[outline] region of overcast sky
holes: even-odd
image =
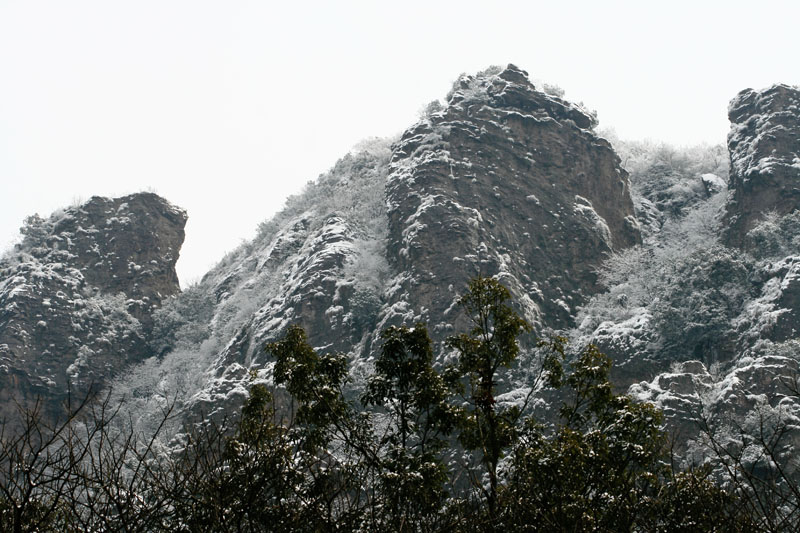
[[[444,96],[460,72],[475,72],[493,64],[515,63],[535,77],[564,88],[568,97],[597,110],[602,127],[613,127],[621,138],[661,140],[680,145],[724,142],[727,130],[726,103],[743,87],[762,88],[776,82],[800,84],[800,1],[705,2],[604,2],[400,1],[328,2],[160,0],[156,1],[0,0],[0,246],[10,246],[25,215],[44,214],[92,195],[116,196],[150,189],[189,211],[187,235],[178,269],[183,284],[198,278],[227,251],[254,235],[257,224],[279,209],[287,196],[299,191],[365,137],[394,135],[414,122],[425,103]]]

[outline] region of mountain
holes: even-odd
[[[184,237],[186,213],[154,194],[141,193],[115,199],[94,197],[87,202],[53,214],[46,220],[37,215],[27,218],[21,232],[25,239],[0,261],[0,407],[5,415],[14,411],[14,401],[31,408],[41,397],[43,411],[52,417],[61,412],[61,404],[69,398],[78,403],[90,389],[101,389],[126,366],[141,361],[149,355],[147,339],[153,326],[152,314],[164,299],[179,293],[179,286],[175,266]]]
[[[526,371],[536,365],[535,336],[568,335],[575,349],[591,341],[615,358],[614,377],[618,389],[663,407],[673,428],[691,438],[703,418],[750,417],[770,410],[776,416],[798,409],[795,397],[782,385],[797,370],[798,286],[800,219],[795,211],[793,183],[800,175],[798,89],[780,85],[761,91],[745,90],[730,103],[732,130],[727,146],[680,150],[646,143],[625,143],[597,130],[597,120],[589,110],[534,87],[523,70],[511,65],[459,77],[444,102],[433,101],[418,121],[396,139],[365,142],[288,202],[281,212],[261,225],[257,237],[229,254],[198,283],[178,293],[174,269],[186,214],[152,195],[136,195],[117,200],[97,199],[32,225],[21,248],[4,260],[0,287],[4,311],[0,333],[9,378],[3,390],[28,396],[60,390],[71,380],[77,386],[112,382],[131,418],[144,427],[154,423],[169,404],[201,416],[225,415],[242,402],[254,380],[269,380],[273,369],[263,344],[280,337],[291,323],[304,326],[315,348],[348,353],[354,386],[362,382],[380,345],[379,331],[391,325],[426,322],[434,340],[437,363],[445,364],[453,357],[442,341],[467,326],[457,300],[475,275],[493,275],[509,288],[522,315],[535,327],[517,367],[501,383],[509,399],[526,386]],[[75,323],[76,304],[88,318]],[[14,289],[47,279],[27,292]]]
[[[615,358],[615,383],[635,397],[661,406],[682,442],[697,436],[708,421],[726,422],[755,434],[766,431],[766,439],[774,429],[793,421],[799,407],[796,384],[798,365],[798,261],[800,229],[794,188],[800,177],[800,117],[797,105],[800,89],[778,84],[762,91],[744,90],[730,102],[729,113],[732,125],[728,140],[730,160],[728,190],[720,189],[718,176],[706,172],[716,164],[713,150],[704,157],[682,158],[671,152],[646,163],[633,172],[634,196],[648,234],[642,247],[617,255],[606,264],[603,278],[608,289],[582,309],[572,336],[578,344],[592,342]],[[784,435],[783,442],[798,443],[796,429]],[[658,197],[663,191],[671,192],[659,208]]]
[[[800,112],[800,93],[796,87],[779,84],[762,91],[743,90],[730,103],[728,115],[732,125],[728,138],[728,145],[731,161],[730,183],[733,194],[725,212],[726,224],[725,231],[726,243],[735,246],[742,246],[748,233],[762,217],[764,213],[771,212],[781,215],[792,213],[800,206],[800,190],[797,185],[800,174],[800,154],[798,116]]]
[[[206,414],[225,410],[227,403],[245,396],[252,368],[268,376],[271,368],[262,345],[279,337],[290,323],[298,323],[308,331],[311,343],[323,349],[349,352],[356,382],[368,369],[382,329],[393,324],[426,322],[437,345],[466,323],[456,302],[472,276],[497,275],[512,291],[527,319],[541,331],[572,326],[575,311],[600,289],[596,272],[609,255],[642,242],[626,173],[609,142],[595,132],[596,119],[585,109],[535,89],[524,72],[512,65],[460,78],[444,104],[432,104],[423,118],[393,143],[377,141],[345,157],[302,194],[289,200],[284,211],[262,226],[259,237],[228,256],[197,284],[156,313],[162,327],[154,339],[162,359],[150,361],[122,386],[159,397],[178,389],[185,404]],[[448,355],[439,347],[438,360],[444,362]],[[145,413],[154,407],[145,405],[134,410]]]

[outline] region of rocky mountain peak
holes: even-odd
[[[25,403],[41,395],[47,411],[56,412],[70,387],[77,396],[93,386],[97,387],[127,364],[147,355],[146,337],[152,326],[152,313],[165,298],[180,291],[175,267],[184,238],[185,212],[153,193],[138,193],[115,199],[95,197],[84,203],[55,213],[47,219],[35,215],[27,218],[21,230],[23,241],[0,262],[0,409],[8,408],[12,398]]]
[[[535,89],[525,72],[510,64],[506,69],[492,69],[457,80],[444,108],[433,110],[423,120],[405,132],[394,148],[386,189],[389,211],[388,261],[403,274],[395,279],[403,288],[394,292],[404,303],[389,301],[384,323],[437,317],[442,337],[452,328],[460,309],[453,304],[470,277],[480,274],[500,276],[523,301],[528,319],[541,326],[558,327],[568,325],[575,308],[598,289],[594,270],[607,255],[642,241],[634,215],[627,176],[611,146],[591,129],[596,124],[592,116],[577,106]],[[424,315],[410,313],[410,309],[425,309]],[[404,309],[398,315],[391,309]]]
[[[728,142],[731,163],[729,186],[733,193],[726,211],[726,240],[731,245],[742,246],[746,235],[767,212],[774,212],[780,216],[800,208],[800,152],[797,141],[800,137],[800,88],[782,84],[777,84],[759,91],[748,89],[741,91],[730,103],[728,112],[731,124]]]
[[[528,113],[536,113],[558,120],[572,120],[580,128],[594,128],[597,124],[597,118],[590,112],[577,105],[537,89],[530,80],[527,72],[510,63],[506,68],[492,67],[475,75],[462,75],[456,82],[447,99],[448,106],[468,105],[477,101],[483,101],[492,107]]]
[[[179,283],[175,268],[185,236],[184,229],[187,219],[186,212],[153,193],[139,193],[113,199],[95,196],[78,208],[69,210],[53,224],[53,240],[77,251],[71,260],[84,275],[87,283],[109,294],[125,293],[131,300],[140,300],[151,307],[158,306],[163,298],[179,292]]]
[[[579,106],[537,89],[523,70],[511,65],[459,77],[443,104],[434,101],[421,119],[393,142],[373,142],[368,149],[348,154],[300,195],[289,199],[284,210],[262,226],[257,238],[229,255],[196,286],[158,311],[157,345],[164,362],[138,374],[136,390],[161,390],[167,383],[184,391],[185,406],[196,412],[222,413],[245,394],[253,369],[268,377],[271,366],[262,346],[281,336],[290,324],[303,326],[312,345],[324,351],[343,351],[351,354],[354,376],[366,373],[381,343],[380,332],[389,325],[426,322],[436,345],[436,358],[442,362],[447,356],[442,340],[464,327],[465,316],[457,302],[473,276],[496,275],[512,291],[521,311],[541,335],[548,328],[569,327],[578,307],[601,289],[596,269],[611,254],[641,242],[626,173],[611,145],[594,131],[595,117]],[[186,382],[203,384],[184,390]]]

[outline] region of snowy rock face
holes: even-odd
[[[393,143],[377,142],[346,156],[299,195],[289,200],[284,210],[262,226],[257,238],[229,255],[195,287],[169,302],[157,313],[158,325],[153,341],[163,358],[118,387],[159,397],[178,395],[180,407],[206,414],[228,411],[247,393],[253,371],[268,380],[272,365],[263,345],[280,337],[291,323],[305,328],[312,345],[324,351],[349,352],[355,383],[367,371],[380,344],[379,334],[387,325],[425,322],[436,343],[464,328],[465,317],[457,301],[475,275],[497,275],[512,292],[523,313],[541,335],[545,328],[569,326],[577,308],[599,289],[594,271],[610,254],[641,242],[626,174],[610,144],[593,132],[595,119],[582,108],[536,90],[523,71],[511,66],[459,78],[445,105],[432,103],[424,117]],[[447,355],[439,348],[439,361]]]
[[[180,291],[175,266],[184,237],[186,213],[154,194],[142,193],[115,199],[94,197],[86,203],[54,214],[46,220],[36,216],[28,218],[22,229],[24,240],[0,262],[0,411],[13,410],[13,398],[28,406],[40,395],[45,413],[57,413],[70,388],[73,399],[84,397],[90,387],[98,387],[128,363],[140,360],[147,354],[146,338],[152,326],[152,313],[165,298]]]
[[[0,411],[12,396],[30,402],[38,394],[48,399],[45,407],[54,413],[69,384],[76,393],[114,380],[114,390],[135,424],[154,424],[173,397],[185,413],[219,417],[236,411],[254,379],[269,382],[273,364],[263,346],[280,337],[291,323],[302,326],[316,349],[349,353],[354,385],[362,383],[380,346],[380,332],[389,325],[427,323],[439,363],[449,360],[442,341],[467,327],[458,299],[476,275],[494,275],[512,291],[519,312],[545,337],[554,330],[569,336],[575,349],[592,342],[614,359],[612,377],[619,391],[658,405],[683,440],[698,436],[698,421],[736,416],[755,425],[760,413],[800,417],[800,399],[786,388],[800,368],[800,220],[795,183],[800,176],[799,90],[784,86],[741,93],[730,106],[730,198],[720,177],[728,173],[724,146],[679,151],[666,146],[616,144],[631,176],[609,143],[594,132],[595,118],[584,109],[536,89],[522,70],[511,65],[459,78],[444,104],[432,102],[423,117],[397,140],[371,140],[344,157],[260,227],[256,238],[229,254],[197,284],[179,293],[174,269],[187,215],[151,193],[111,200],[98,197],[46,219],[33,217],[26,221],[24,242],[0,264]],[[509,374],[500,385],[512,396],[525,378]],[[527,344],[516,371],[522,376],[532,356]]]
[[[155,353],[162,356],[131,380],[122,380],[118,387],[121,391],[131,388],[155,395],[177,396],[180,407],[206,415],[233,411],[247,392],[253,370],[268,374],[271,362],[264,350],[265,344],[280,337],[291,323],[305,327],[312,345],[326,351],[350,352],[356,359],[369,352],[369,344],[382,303],[382,294],[389,269],[385,257],[387,222],[384,188],[391,153],[386,142],[345,157],[301,194],[288,200],[285,209],[260,227],[258,236],[227,256],[196,285],[170,300],[156,314],[157,324],[150,341]]]
[[[800,401],[785,386],[797,374],[800,321],[800,212],[794,212],[792,181],[800,168],[795,90],[784,86],[742,93],[731,106],[731,203],[722,178],[728,171],[724,146],[679,151],[666,146],[616,142],[630,175],[607,140],[596,135],[594,117],[585,109],[535,89],[524,72],[511,65],[459,78],[444,104],[436,102],[398,140],[371,140],[344,157],[259,228],[258,236],[228,255],[197,284],[179,293],[173,269],[186,215],[150,194],[116,200],[96,199],[46,220],[29,220],[22,249],[4,261],[0,293],[0,388],[29,398],[105,382],[129,361],[138,361],[114,381],[114,394],[125,399],[126,415],[143,429],[155,424],[173,397],[186,415],[223,416],[236,411],[254,380],[270,381],[273,361],[263,348],[294,324],[302,326],[317,350],[348,353],[354,387],[362,383],[380,346],[380,332],[389,325],[427,323],[439,363],[450,361],[442,340],[468,328],[458,300],[475,275],[494,275],[512,291],[515,304],[541,337],[555,330],[570,336],[574,350],[592,342],[614,359],[612,377],[619,391],[656,404],[665,411],[670,429],[680,432],[679,449],[690,457],[700,421],[738,417],[745,428],[763,413],[800,415]],[[526,366],[534,365],[528,342],[517,366],[499,384],[510,398],[525,387]]]
[[[603,280],[609,290],[594,297],[582,311],[572,336],[578,346],[591,341],[615,359],[612,375],[618,388],[643,401],[651,401],[664,410],[669,427],[680,435],[678,446],[692,448],[691,439],[701,438],[704,423],[720,428],[730,423],[756,435],[760,426],[792,422],[787,440],[800,444],[800,432],[795,421],[800,409],[798,389],[798,333],[800,329],[800,195],[797,188],[800,176],[800,90],[780,84],[763,91],[744,90],[730,104],[731,131],[729,135],[730,179],[728,195],[720,191],[719,179],[704,165],[681,165],[680,175],[687,169],[697,169],[678,181],[654,164],[632,171],[634,193],[644,195],[646,237],[642,247],[620,254],[604,266]],[[687,177],[703,185],[689,187]],[[696,153],[692,158],[698,163],[705,158]],[[698,188],[704,194],[686,194]]]
[[[641,242],[630,194],[628,179],[609,143],[592,132],[596,121],[586,110],[535,89],[524,72],[511,65],[504,69],[459,78],[445,105],[405,132],[395,146],[386,188],[389,220],[388,260],[397,274],[387,295],[383,324],[418,320],[429,322],[435,339],[453,333],[463,310],[454,303],[463,292],[469,279],[478,275],[497,275],[511,290],[530,322],[539,327],[563,327],[571,323],[575,309],[598,290],[595,273],[597,266],[613,252]]]
[[[733,193],[725,215],[727,225],[726,240],[729,245],[742,246],[747,232],[768,212],[773,211],[780,215],[789,213],[800,207],[800,88],[780,84],[761,91],[747,89],[741,92],[731,101],[728,112],[731,125],[728,141],[731,165],[729,186]]]

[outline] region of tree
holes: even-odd
[[[308,451],[313,452],[325,446],[334,435],[328,430],[333,426],[344,423],[348,417],[350,407],[344,398],[342,391],[347,375],[347,362],[342,354],[318,354],[308,343],[305,331],[298,326],[290,326],[282,340],[267,345],[265,349],[275,357],[274,378],[277,385],[285,386],[293,401],[289,415],[292,423],[300,425],[304,432],[304,438]]]
[[[662,287],[650,307],[662,340],[662,356],[678,360],[682,357],[699,359],[709,366],[726,353],[733,350],[735,335],[731,325],[735,317],[740,314],[749,295],[752,264],[746,256],[736,251],[720,246],[710,246],[677,259],[670,267],[675,269],[665,279],[666,285]]]
[[[64,528],[68,525],[68,507],[71,484],[75,479],[72,467],[83,459],[87,451],[86,446],[73,449],[64,445],[73,424],[91,398],[87,395],[77,406],[67,406],[67,414],[62,421],[50,424],[41,414],[42,403],[38,400],[31,409],[19,408],[20,418],[19,424],[12,424],[4,420],[0,426],[0,530],[16,533]]]
[[[381,332],[383,343],[380,356],[375,363],[375,373],[369,378],[362,401],[365,405],[385,408],[388,418],[387,429],[376,444],[380,450],[381,461],[378,481],[382,510],[379,522],[398,531],[415,531],[432,527],[447,495],[444,486],[449,475],[440,453],[445,444],[444,437],[452,431],[456,418],[456,411],[448,402],[451,393],[445,380],[432,366],[433,356],[432,343],[425,326],[419,322],[413,328],[392,326]]]
[[[447,344],[459,352],[457,367],[460,374],[468,380],[469,394],[459,437],[462,444],[467,450],[477,451],[488,478],[488,487],[478,484],[486,500],[490,520],[495,519],[499,484],[498,475],[498,465],[506,450],[515,442],[517,435],[517,424],[522,412],[519,406],[501,406],[496,402],[498,373],[501,368],[508,368],[519,355],[518,336],[531,329],[529,324],[507,304],[511,297],[510,292],[494,278],[479,277],[471,280],[467,293],[459,300],[472,324],[470,331],[448,339]]]
[[[503,368],[511,366],[520,353],[518,337],[530,327],[509,305],[510,292],[494,279],[477,278],[461,300],[473,324],[470,331],[447,341],[460,355],[457,365],[440,373],[434,368],[432,344],[424,324],[384,329],[380,354],[359,402],[346,396],[347,366],[344,355],[317,353],[300,327],[290,326],[284,337],[265,347],[275,358],[272,386],[253,374],[249,395],[236,418],[204,419],[188,424],[167,450],[158,443],[172,411],[164,410],[161,422],[148,436],[139,433],[105,402],[71,411],[65,422],[47,427],[34,411],[25,412],[19,433],[0,432],[0,526],[4,531],[247,532],[362,531],[432,532],[437,531],[780,531],[797,526],[798,493],[791,435],[796,429],[795,417],[782,418],[758,434],[741,435],[741,447],[708,434],[733,490],[722,490],[709,466],[676,472],[657,408],[614,393],[608,378],[611,360],[591,345],[566,366],[565,338],[540,343],[536,367],[542,369],[530,384],[530,396],[544,379],[556,418],[541,422],[524,416],[527,402],[509,407],[498,398]],[[472,486],[454,481],[462,474],[453,458],[466,451],[478,457],[480,478],[472,477]],[[788,385],[798,395],[798,380]],[[463,448],[450,439],[456,434]]]
[[[563,392],[566,398],[559,411],[559,421],[553,426],[538,424],[529,418],[511,458],[509,482],[502,494],[502,523],[513,531],[747,531],[747,521],[736,512],[735,499],[710,480],[709,471],[704,469],[676,473],[671,470],[668,442],[661,426],[663,416],[652,404],[634,402],[630,397],[614,394],[608,376],[612,361],[590,344],[572,364],[568,375],[559,365],[565,354],[565,339],[557,338],[543,345],[558,357],[549,359],[548,385]]]
[[[796,411],[785,406],[792,404],[785,399],[772,406],[764,400],[754,410],[743,417],[731,417],[727,420],[713,420],[708,417],[701,417],[702,434],[699,444],[715,458],[713,465],[719,472],[725,484],[734,492],[754,524],[751,530],[769,532],[796,531],[800,529],[800,464],[796,451],[800,427]],[[796,399],[800,398],[800,375],[794,370],[783,376],[777,375],[786,395]],[[781,347],[796,352],[796,346]]]
[[[297,453],[289,435],[289,429],[275,422],[275,410],[272,395],[264,384],[253,384],[250,389],[250,395],[241,410],[241,415],[232,435],[227,428],[227,420],[220,424],[205,422],[187,435],[187,443],[177,463],[167,491],[175,509],[173,527],[178,531],[236,532],[241,531],[261,532],[300,531],[309,518],[297,491],[303,486],[302,471],[296,465]]]
[[[167,529],[165,523],[174,509],[174,500],[160,489],[172,475],[170,458],[159,449],[158,443],[165,425],[172,418],[174,403],[162,411],[160,421],[152,433],[144,434],[135,429],[131,420],[120,420],[119,413],[121,405],[111,406],[109,395],[102,401],[88,406],[86,417],[78,423],[70,424],[60,448],[67,451],[70,458],[65,466],[70,473],[69,495],[66,499],[69,521],[75,531],[117,531],[129,533],[142,533]]]
[[[298,530],[326,530],[333,527],[354,529],[361,519],[365,508],[370,503],[365,482],[373,477],[375,465],[379,464],[379,458],[372,442],[372,430],[368,416],[356,412],[343,393],[347,378],[347,362],[343,354],[320,354],[309,345],[304,330],[298,326],[290,326],[283,338],[266,346],[266,350],[276,358],[274,373],[275,384],[284,387],[291,397],[287,416],[281,418],[280,423],[288,428],[288,437],[294,450],[293,460],[302,478],[294,490],[298,507],[304,511],[307,523]]]
[[[27,217],[23,220],[23,225],[19,230],[21,235],[23,235],[23,243],[29,249],[44,246],[47,238],[50,234],[53,227],[52,223],[44,219],[38,213]]]

